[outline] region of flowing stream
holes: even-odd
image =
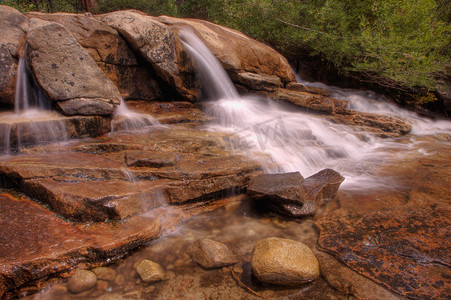
[[[368,92],[341,89],[318,83],[310,83],[298,78],[298,82],[330,90],[335,98],[346,100],[349,108],[358,111],[394,116],[412,125],[412,135],[409,143],[400,144],[392,139],[384,139],[372,137],[367,141],[362,141],[356,134],[355,128],[350,126],[334,124],[319,116],[301,112],[293,112],[292,107],[282,105],[261,97],[239,96],[233,84],[219,62],[201,40],[192,32],[185,30],[180,33],[184,45],[194,59],[200,74],[201,81],[206,88],[209,101],[206,106],[207,112],[217,117],[217,123],[209,125],[209,130],[219,130],[234,133],[235,137],[228,139],[228,146],[232,149],[254,157],[270,172],[283,172],[300,171],[305,178],[325,168],[332,168],[343,174],[346,179],[343,185],[350,188],[374,187],[391,185],[389,180],[373,177],[369,169],[390,157],[389,152],[393,149],[400,151],[423,151],[414,146],[417,142],[417,136],[426,135],[449,134],[451,130],[451,122],[429,120],[387,102],[382,96]],[[268,156],[258,155],[262,152]]]

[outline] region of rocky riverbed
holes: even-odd
[[[23,184],[30,180],[47,191],[45,195],[66,195],[60,198],[76,207],[79,192],[93,191],[83,196],[84,201],[101,201],[98,193],[112,193],[107,182],[100,185],[96,173],[104,173],[107,166],[113,185],[129,184],[130,188],[121,191],[130,195],[137,193],[121,167],[111,168],[107,165],[138,161],[131,158],[148,138],[158,137],[158,142],[153,143],[152,162],[158,161],[163,165],[150,167],[149,159],[140,161],[145,165],[126,166],[137,179],[137,187],[153,176],[177,187],[189,181],[198,182],[213,177],[209,199],[198,201],[195,191],[182,193],[188,202],[159,203],[160,207],[120,220],[121,213],[107,215],[99,209],[97,215],[111,219],[107,223],[68,219],[48,210],[50,203],[41,203],[52,197],[38,198],[40,205],[6,189],[1,195],[2,209],[2,242],[2,271],[4,298],[38,292],[30,297],[38,299],[128,299],[151,298],[160,299],[183,298],[188,299],[211,298],[215,299],[290,298],[342,299],[350,297],[376,299],[394,299],[400,297],[431,299],[446,295],[449,288],[449,249],[447,231],[449,225],[450,148],[447,135],[419,137],[408,136],[393,143],[401,147],[406,143],[412,143],[411,149],[400,154],[395,150],[379,163],[368,165],[368,171],[377,177],[386,179],[387,186],[377,188],[341,188],[336,198],[319,208],[316,216],[293,219],[279,214],[244,195],[232,197],[242,186],[244,177],[259,173],[257,164],[229,153],[223,148],[221,135],[179,126],[171,129],[154,130],[137,138],[125,133],[64,145],[37,147],[20,156],[1,161],[2,173],[27,174],[19,181]],[[251,273],[252,250],[257,242],[268,237],[284,238],[304,243],[312,250],[320,266],[320,277],[312,282],[287,287],[261,283]],[[238,262],[231,266],[207,269],[194,262],[189,250],[195,242],[207,238],[223,243],[237,256]],[[65,279],[73,275],[75,269],[92,269],[102,265],[108,267],[109,277],[99,275],[92,288],[77,294],[69,291]],[[164,280],[153,283],[144,282],[136,269],[143,260],[150,260],[160,265],[165,272]],[[210,152],[202,160],[205,168],[188,171],[189,160],[178,166],[175,174],[171,153],[202,156],[202,147]],[[79,155],[96,157],[100,163],[81,167]],[[57,156],[69,150],[68,158],[74,156],[69,169]],[[215,190],[222,176],[233,184]],[[215,158],[225,156],[232,165],[215,164]],[[67,188],[72,185],[93,184],[93,189]],[[21,171],[18,157],[29,162]],[[128,204],[126,212],[142,207]],[[113,211],[120,212],[122,208],[106,205]],[[114,197],[103,197],[111,203],[115,203]],[[33,176],[34,169],[39,170],[41,176]],[[160,151],[166,155],[155,155]]]
[[[0,43],[0,69],[4,75],[0,81],[0,122],[0,296],[4,298],[61,299],[251,299],[255,298],[376,299],[436,299],[450,296],[450,164],[449,122],[425,120],[394,108],[379,110],[380,103],[359,110],[352,99],[335,95],[329,90],[297,83],[287,60],[271,48],[233,30],[204,21],[149,16],[137,11],[123,11],[100,15],[21,13],[7,6],[0,6]],[[202,83],[196,53],[188,51],[195,43],[201,44],[202,57],[209,55],[224,76]],[[213,83],[226,91],[208,103],[198,101]],[[55,126],[61,136],[49,138],[39,136],[43,122],[50,131]],[[39,111],[39,119],[30,118],[29,105]],[[14,95],[24,95],[29,92],[36,98],[14,100]],[[136,119],[142,121],[140,130],[128,126]],[[45,100],[45,112],[35,101]],[[187,35],[199,40],[188,44]],[[216,72],[205,73],[202,77],[212,77]],[[255,97],[241,97],[238,91]]]

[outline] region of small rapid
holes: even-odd
[[[201,40],[192,32],[182,31],[180,35],[187,50],[192,56],[199,71],[202,84],[207,90],[206,112],[216,117],[216,123],[209,125],[207,129],[230,132],[231,136],[225,142],[231,150],[251,156],[258,161],[271,173],[299,171],[305,178],[325,168],[333,168],[347,178],[342,186],[350,188],[375,187],[387,186],[391,184],[388,179],[373,177],[371,169],[389,158],[393,149],[404,151],[420,151],[415,146],[398,143],[392,139],[384,139],[373,137],[365,141],[360,138],[355,128],[330,122],[323,117],[293,110],[291,106],[285,106],[257,96],[239,96],[232,82],[219,62]],[[386,102],[379,95],[368,92],[345,90],[316,83],[310,83],[300,80],[303,84],[316,86],[331,91],[333,97],[347,101],[350,109],[363,112],[376,113],[398,117],[413,125],[415,135],[425,134],[450,133],[451,121],[434,121],[425,119]],[[410,140],[415,144],[415,139]]]

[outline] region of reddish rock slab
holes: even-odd
[[[145,245],[160,235],[160,223],[158,218],[135,217],[123,222],[111,224],[77,225],[64,221],[31,200],[25,199],[16,199],[3,192],[0,196],[0,229],[0,284],[0,296],[8,291],[15,290],[27,283],[43,279],[49,276],[68,271],[73,268],[89,266],[95,263],[104,263],[108,259],[115,260],[125,255],[131,250],[141,245]]]
[[[122,221],[106,223],[92,223],[76,224],[62,219],[38,204],[26,198],[17,199],[6,193],[0,193],[0,254],[0,297],[11,298],[18,297],[29,290],[36,291],[35,284],[39,287],[41,283],[55,277],[66,277],[75,269],[85,269],[109,264],[129,254],[133,250],[146,245],[160,236],[162,232],[173,230],[182,222],[195,215],[217,209],[235,200],[231,199],[221,199],[213,202],[192,204],[181,206],[166,206],[151,210],[142,215],[130,217]]]
[[[214,118],[205,114],[204,112],[189,102],[175,102],[139,101],[127,101],[127,105],[131,110],[149,114],[163,124],[184,123],[189,123],[202,124],[213,120]]]
[[[339,259],[352,269],[397,293],[405,297],[416,299],[442,299],[448,297],[451,293],[451,242],[449,234],[451,210],[448,205],[439,204],[426,207],[417,207],[407,206],[391,210],[377,210],[361,216],[350,214],[338,216],[326,216],[317,221],[316,225],[320,230],[319,246]]]

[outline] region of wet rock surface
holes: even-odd
[[[114,110],[114,105],[120,103],[121,96],[116,87],[101,70],[90,56],[84,50],[64,26],[35,18],[30,21],[30,27],[26,41],[29,47],[28,54],[32,71],[39,85],[49,97],[51,101],[55,101],[64,114],[71,115],[110,115]]]
[[[257,176],[251,181],[247,190],[247,195],[253,199],[265,203],[268,207],[288,216],[298,217],[316,214],[318,208],[322,206],[326,200],[334,199],[340,185],[344,179],[338,172],[330,169],[325,169],[305,179],[302,176],[299,172],[275,174],[262,174]]]
[[[189,247],[188,251],[194,262],[198,263],[198,264],[207,269],[217,268],[224,267],[236,264],[238,261],[238,259],[232,251],[224,244],[211,239],[202,239],[204,240],[199,240],[194,243]]]
[[[21,45],[23,42],[30,23],[20,12],[13,8],[8,6],[0,5],[0,26],[2,29],[0,33],[0,74],[3,74],[0,77],[0,103],[11,105],[14,105],[14,97],[16,78],[16,71],[20,54]]]
[[[19,156],[0,162],[0,173],[6,185],[21,190],[47,204],[60,214],[72,220],[85,221],[99,221],[107,219],[123,219],[130,216],[143,213],[166,203],[183,203],[217,198],[226,193],[243,189],[252,174],[260,168],[257,164],[241,156],[231,154],[226,150],[222,138],[205,132],[181,128],[155,130],[137,138],[119,134],[117,138],[108,137],[93,143],[83,143],[60,148],[44,147],[40,149],[46,153],[31,153]],[[132,140],[121,140],[128,137]],[[201,152],[198,147],[204,147]]]
[[[401,186],[408,187],[404,191],[396,193],[389,191],[385,193],[374,192],[358,199],[353,192],[341,195],[339,202],[341,208],[319,219],[316,224],[320,231],[319,246],[340,260],[353,270],[382,285],[401,296],[416,299],[431,299],[442,298],[450,292],[450,269],[449,250],[450,246],[447,229],[450,225],[449,189],[450,167],[450,147],[444,145],[440,148],[434,148],[430,138],[420,139],[421,150],[430,153],[429,158],[424,157],[419,159],[411,154],[406,156],[395,166],[386,165],[381,167],[380,174],[398,182]]]

